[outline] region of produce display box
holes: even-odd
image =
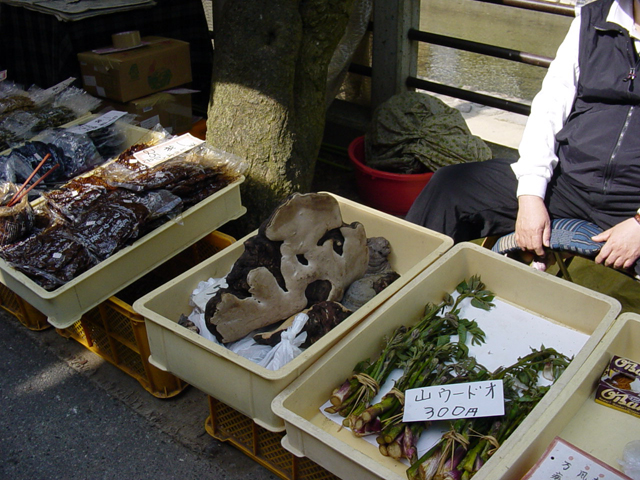
[[[57,329],[58,334],[73,339],[137,380],[149,393],[158,398],[169,398],[178,394],[186,388],[188,384],[170,373],[160,370],[149,363],[150,350],[144,318],[134,312],[131,306],[132,301],[173,278],[193,266],[229,246],[236,240],[220,232],[213,232],[198,242],[144,276],[124,291],[118,293],[83,315],[81,319],[66,329]]]
[[[241,204],[240,187],[245,178],[241,178],[183,212],[178,218],[167,222],[59,288],[48,291],[22,273],[14,269],[4,260],[0,259],[0,281],[10,289],[48,317],[48,322],[57,328],[66,328],[79,320],[82,315],[156,267],[229,221],[238,218],[246,212],[246,208]]]
[[[225,404],[209,396],[210,415],[205,422],[205,429],[207,433],[217,440],[230,443],[256,462],[263,466],[283,480],[339,480],[337,477],[307,458],[299,458],[293,455],[282,447],[281,443],[284,433],[271,432],[259,426],[249,418]]]
[[[52,326],[47,320],[47,315],[38,310],[9,288],[3,284],[0,284],[0,307],[17,318],[20,323],[27,328],[34,331],[39,331],[47,329]],[[149,130],[133,125],[124,124],[123,131],[125,138],[125,144],[127,148],[143,140],[150,134]],[[60,127],[65,128],[86,123],[98,117],[98,115],[88,113],[79,118]],[[39,134],[26,141],[38,141],[43,135]],[[4,151],[0,155],[6,155],[10,153],[11,149]],[[34,205],[40,202],[39,198],[33,202]]]
[[[364,479],[406,480],[407,465],[380,454],[377,447],[358,437],[325,416],[320,410],[336,387],[349,377],[355,364],[368,358],[374,359],[379,355],[383,338],[401,325],[411,325],[421,319],[426,303],[440,304],[445,294],[451,294],[459,283],[475,275],[506,305],[539,317],[543,322],[581,332],[586,341],[567,369],[513,434],[503,444],[498,452],[510,452],[519,439],[528,438],[531,430],[566,387],[615,319],[621,308],[616,300],[536,270],[471,243],[460,243],[452,248],[362,322],[302,375],[279,394],[272,403],[273,411],[285,421],[287,432],[282,444],[294,454],[308,457],[341,478],[353,480]],[[493,478],[493,469],[499,458],[495,454],[477,473],[476,477]],[[526,329],[515,326],[517,336],[527,338]],[[498,340],[500,349],[512,343]]]
[[[619,470],[618,460],[623,458],[623,449],[628,442],[640,439],[640,417],[599,404],[594,401],[596,389],[602,374],[615,354],[640,363],[640,315],[627,312],[619,316],[570,381],[566,382],[563,389],[526,433],[510,450],[498,451],[497,464],[493,469],[492,478],[503,480],[522,478],[543,454],[556,436],[561,438],[608,465]]]
[[[0,283],[0,307],[15,317],[22,325],[31,330],[36,331],[46,330],[52,326],[47,321],[47,317],[5,286]]]
[[[333,195],[337,199],[345,224],[357,221],[363,224],[367,237],[384,236],[390,242],[392,251],[389,257],[391,267],[401,275],[398,279],[296,358],[276,371],[269,370],[177,324],[180,314],[188,315],[193,308],[188,305],[189,296],[201,280],[224,277],[244,250],[244,243],[254,232],[213,257],[135,302],[134,310],[145,317],[151,350],[151,363],[178,376],[202,391],[239,411],[267,430],[276,432],[284,430],[284,422],[271,411],[271,400],[314,362],[346,333],[387,300],[404,285],[450,248],[453,242],[451,238],[343,198]]]

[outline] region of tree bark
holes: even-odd
[[[248,212],[236,224],[240,233],[248,233],[257,227],[292,192],[309,192],[325,125],[325,96],[328,65],[348,22],[354,0],[227,0],[221,8],[221,18],[215,18],[215,38],[211,96],[207,124],[207,142],[216,147],[245,158],[250,165],[242,189],[243,202]]]

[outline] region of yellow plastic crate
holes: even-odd
[[[338,480],[340,479],[306,457],[297,457],[283,448],[281,444],[284,433],[271,432],[261,427],[249,418],[225,404],[209,396],[210,415],[205,421],[205,429],[209,435],[218,440],[230,443],[261,465],[279,477],[285,480]]]
[[[0,284],[0,307],[15,317],[22,325],[31,330],[40,331],[52,327],[47,321],[46,316],[4,285]]]
[[[232,244],[235,240],[231,237],[220,232],[213,232],[189,248],[169,260],[146,275],[136,282],[83,315],[81,319],[65,329],[57,329],[58,334],[73,339],[137,380],[149,393],[159,398],[169,398],[178,394],[189,385],[171,373],[159,369],[149,363],[150,350],[144,317],[136,313],[130,306],[136,299]]]

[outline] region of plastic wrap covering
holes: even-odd
[[[18,110],[31,109],[35,107],[35,104],[26,91],[16,84],[8,81],[0,82],[0,115],[5,115],[13,111]]]
[[[96,176],[84,176],[72,180],[59,188],[43,194],[49,208],[55,215],[59,216],[72,223],[78,221],[83,214],[90,209],[105,196],[109,188],[107,184],[100,178]]]
[[[103,196],[101,201],[96,203],[90,210],[86,211],[70,229],[72,235],[101,260],[106,259],[121,248],[126,245],[129,240],[137,238],[139,227],[149,218],[149,212],[138,196],[133,193],[122,190],[115,190]]]
[[[31,206],[28,202],[26,196],[21,199],[18,203],[12,206],[8,206],[13,197],[18,193],[17,187],[12,183],[0,183],[0,245],[4,245],[17,242],[23,238],[34,227],[34,214]]]
[[[103,163],[106,159],[100,154],[89,135],[86,134],[76,133],[60,128],[44,130],[39,138],[41,142],[59,147],[65,153],[64,179],[66,180],[85,172]]]
[[[135,116],[131,115],[126,115],[113,124],[88,132],[87,134],[95,146],[100,155],[105,159],[113,158],[121,153],[126,142],[126,136],[124,132],[124,125],[133,124]]]
[[[408,174],[434,171],[443,166],[453,164],[487,160],[492,156],[491,150],[481,138],[472,135],[460,111],[447,105],[437,98],[420,92],[405,92],[394,96],[379,106],[374,112],[370,127],[365,136],[365,160],[369,167],[383,171]]]
[[[187,152],[153,166],[149,166],[139,161],[134,157],[135,149],[130,149],[125,152],[114,162],[106,166],[102,175],[107,184],[111,186],[139,192],[162,189],[168,191],[182,199],[184,206],[190,206],[198,202],[223,188],[237,178],[239,174],[246,170],[246,163],[238,157],[203,144]]]
[[[88,249],[72,236],[67,228],[60,224],[54,224],[39,232],[33,234],[20,242],[2,247],[2,256],[12,267],[28,276],[48,290],[53,290],[61,286],[87,270],[97,264],[98,260],[92,255]]]
[[[29,140],[38,133],[48,128],[55,128],[70,122],[98,108],[101,103],[99,99],[93,97],[83,90],[69,85],[73,79],[70,79],[54,87],[44,90],[36,86],[31,86],[27,92],[15,84],[9,83],[0,87],[0,151],[16,146],[21,142]]]
[[[34,141],[25,144],[12,150],[7,154],[0,157],[0,176],[2,180],[17,183],[23,183],[30,175],[48,153],[50,156],[32,180],[36,180],[54,167],[57,163],[59,166],[55,171],[50,174],[44,182],[40,184],[38,190],[45,189],[47,185],[51,186],[57,182],[63,181],[66,177],[66,170],[71,163],[71,159],[68,158],[60,147],[42,142]],[[35,191],[33,191],[32,198],[40,194]]]
[[[84,175],[73,179],[56,189],[43,193],[44,203],[39,209],[42,216],[37,224],[46,225],[34,229],[26,239],[0,248],[0,257],[48,290],[57,288],[183,211],[191,203],[214,193],[235,181],[246,168],[246,163],[239,158],[203,144],[187,152],[149,168],[134,158],[134,153],[147,148],[148,144],[138,144],[128,149],[115,160]]]

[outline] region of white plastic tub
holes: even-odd
[[[0,281],[16,294],[48,317],[48,322],[57,328],[67,328],[79,320],[82,315],[134,281],[229,221],[238,218],[246,212],[246,208],[241,204],[240,187],[245,178],[241,178],[185,211],[174,221],[169,221],[57,289],[48,291],[22,273],[14,269],[4,260],[0,258]]]
[[[283,444],[291,453],[309,458],[341,478],[349,480],[364,479],[406,480],[406,465],[380,454],[377,447],[354,435],[325,416],[319,409],[330,397],[332,390],[349,377],[355,364],[368,358],[375,359],[379,353],[383,338],[400,325],[411,325],[419,320],[427,303],[440,303],[445,294],[454,292],[458,283],[475,275],[479,275],[488,288],[502,301],[552,324],[581,332],[588,338],[570,366],[533,411],[497,452],[509,452],[519,439],[525,437],[594,349],[620,311],[620,303],[616,300],[528,267],[471,243],[463,243],[455,246],[397,293],[346,336],[300,377],[275,398],[272,405],[273,411],[285,421],[286,433]],[[494,456],[476,475],[492,477],[492,470],[499,459]],[[522,325],[522,335],[527,336],[527,325]],[[498,341],[501,348],[505,342]]]
[[[296,358],[277,371],[268,370],[176,324],[181,314],[190,314],[189,297],[200,281],[225,276],[244,250],[244,243],[253,233],[170,282],[136,301],[133,309],[145,317],[151,352],[150,362],[159,368],[170,372],[206,393],[251,418],[260,426],[273,432],[284,431],[284,422],[271,411],[271,402],[275,396],[317,360],[327,350],[351,329],[387,300],[403,286],[449,249],[453,243],[451,238],[362,205],[334,195],[338,201],[345,224],[357,221],[364,226],[367,237],[384,236],[389,240],[392,250],[389,260],[393,269],[402,276]]]
[[[522,478],[541,456],[557,435],[561,438],[615,469],[621,469],[617,461],[623,457],[623,450],[626,444],[634,440],[640,440],[640,418],[604,405],[598,404],[594,401],[596,388],[602,374],[614,355],[621,356],[637,362],[640,361],[640,316],[635,313],[622,313],[610,329],[583,363],[573,378],[565,384],[563,389],[527,432],[511,449],[501,452],[493,469],[492,478],[503,480],[516,480]]]

